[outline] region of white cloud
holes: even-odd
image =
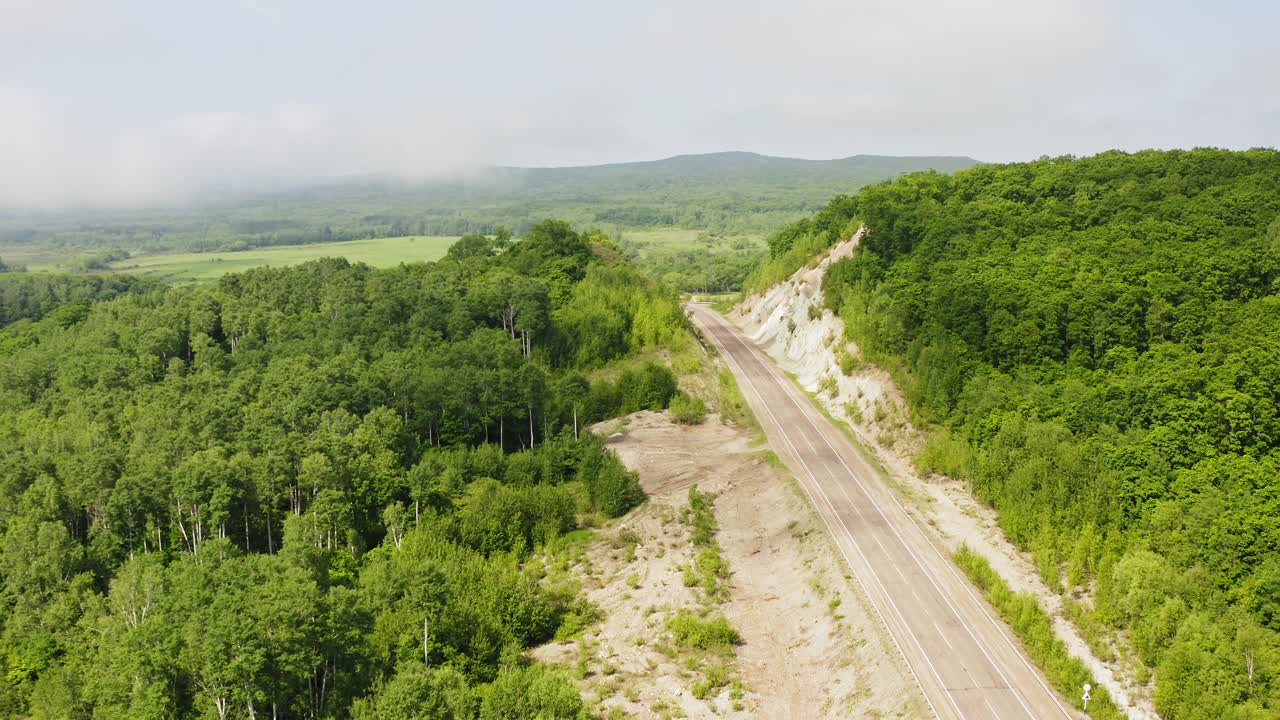
[[[553,0],[534,6],[493,0],[464,6],[410,3],[357,7],[345,3],[256,0],[200,8],[123,1],[110,6],[78,0],[39,4],[0,2],[0,64],[0,204],[162,203],[190,197],[206,184],[378,172],[423,176],[485,163],[560,164],[626,160],[692,151],[735,149],[824,157],[870,152],[906,154],[949,153],[999,160],[1122,146],[1275,143],[1277,66],[1274,49],[1233,47],[1230,54],[1199,52],[1200,81],[1183,73],[1186,49],[1147,43],[1157,54],[1140,54],[1122,4],[1091,0],[914,0],[753,2],[749,0],[664,0],[626,5]]]
[[[382,172],[418,177],[464,170],[485,156],[455,119],[433,124],[432,112],[421,111],[370,119],[359,113],[297,103],[282,103],[261,111],[208,111],[180,115],[145,129],[92,129],[92,119],[25,94],[0,89],[0,158],[0,200],[9,205],[38,207],[128,205],[191,201],[208,186],[254,185],[257,181]]]

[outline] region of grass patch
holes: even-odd
[[[674,354],[671,360],[671,367],[674,373],[680,376],[699,374],[703,369],[703,364],[702,360],[695,352],[689,351]]]
[[[575,639],[581,640],[584,632],[587,628],[603,620],[605,616],[604,612],[584,597],[579,597],[570,603],[569,607],[555,633],[555,641],[562,642]]]
[[[718,695],[726,685],[732,684],[739,689],[737,700],[741,697],[740,684],[732,676],[724,658],[731,656],[733,647],[741,642],[739,633],[722,613],[706,610],[699,612],[682,608],[665,622],[675,644],[670,651],[673,655],[679,650],[696,653],[684,658],[687,669],[692,673],[701,672],[701,677],[689,688],[696,699],[705,699]],[[692,527],[691,543],[699,550],[693,561],[683,569],[684,586],[702,588],[707,603],[724,599],[725,589],[722,580],[728,576],[728,567],[722,556],[715,535],[717,525],[712,506],[713,497],[699,493],[696,483],[689,489],[689,506],[684,512],[684,518]],[[702,653],[718,655],[721,659],[710,661]]]
[[[1031,658],[1044,673],[1052,685],[1067,697],[1077,709],[1081,709],[1080,691],[1085,682],[1095,685],[1087,712],[1090,717],[1106,720],[1123,720],[1126,716],[1116,705],[1105,688],[1098,687],[1082,661],[1070,655],[1064,643],[1054,635],[1050,618],[1033,596],[1025,593],[1015,593],[991,567],[986,559],[963,545],[952,555],[955,561],[1019,637]]]
[[[696,484],[689,491],[690,504],[687,513],[687,519],[692,527],[692,544],[700,549],[692,562],[683,569],[682,582],[687,587],[698,587],[702,589],[706,600],[710,601],[722,599],[725,593],[723,581],[729,574],[728,564],[723,558],[718,544],[715,539],[715,533],[717,526],[709,497],[698,492]]]
[[[705,669],[703,679],[695,683],[691,688],[691,692],[696,699],[704,699],[718,694],[719,690],[729,684],[730,678],[729,670],[725,665],[717,663],[709,666]]]
[[[852,422],[859,424],[863,423],[865,419],[860,406],[857,401],[850,401],[845,403],[844,408],[846,414]]]
[[[704,402],[700,398],[692,397],[680,391],[672,399],[669,405],[669,416],[674,423],[685,425],[697,425],[702,423],[705,418],[707,410]]]
[[[742,641],[737,631],[722,613],[716,613],[704,618],[689,610],[682,609],[667,621],[667,625],[677,645],[686,649],[717,651],[727,651]]]
[[[736,380],[731,371],[726,368],[721,368],[719,376],[721,418],[734,425],[749,429],[758,440],[763,440],[764,436],[763,429],[749,407]]]
[[[742,298],[742,293],[737,292],[733,293],[724,293],[713,296],[701,296],[705,299],[709,300],[711,307],[717,312],[723,315],[729,314]]]
[[[375,267],[391,267],[404,263],[433,261],[441,258],[457,238],[441,236],[405,236],[352,241],[265,247],[233,252],[182,253],[135,256],[112,264],[111,270],[161,278],[178,283],[210,281],[229,273],[239,272],[257,267],[278,267],[294,265],[324,257],[344,257],[353,262],[362,262]]]
[[[566,533],[554,536],[547,541],[543,550],[548,554],[555,554],[562,551],[568,551],[574,548],[584,548],[589,545],[595,540],[596,532],[588,528],[579,528]]]
[[[776,470],[789,474],[789,470],[779,456],[773,450],[766,450],[761,453],[762,459],[768,464]]]
[[[684,568],[682,579],[683,584],[687,587],[700,587],[708,599],[721,599],[724,594],[723,579],[728,573],[728,566],[721,554],[718,546],[712,545],[701,550],[692,563]]]

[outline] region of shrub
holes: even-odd
[[[591,503],[594,508],[610,517],[617,517],[643,502],[645,497],[636,473],[627,469],[617,457],[604,449],[602,445],[596,444],[584,456],[579,473],[585,479]]]
[[[511,551],[522,554],[542,545],[557,536],[575,528],[574,498],[562,487],[521,487],[503,486],[492,480],[476,481],[469,490],[467,502],[458,514],[460,534],[464,544],[486,554]]]
[[[568,607],[555,634],[556,641],[563,642],[580,637],[586,628],[604,619],[604,614],[602,610],[585,598],[580,597],[575,599]]]
[[[693,527],[692,541],[695,546],[709,546],[714,540],[714,532],[716,528],[716,522],[709,498],[698,491],[696,483],[689,489],[690,521]]]
[[[700,587],[708,599],[722,599],[724,589],[720,582],[722,578],[728,575],[728,567],[721,555],[718,545],[713,544],[702,549],[694,560],[684,568],[682,580],[685,587]]]
[[[617,381],[617,386],[621,396],[621,414],[627,414],[640,410],[648,410],[659,411],[667,407],[671,399],[676,393],[676,381],[671,371],[664,366],[653,362],[648,362],[637,368],[630,368],[622,372]]]
[[[429,719],[473,716],[475,699],[464,675],[454,668],[447,666],[436,669],[426,669],[417,662],[404,666],[385,684],[368,697],[355,701],[351,715],[356,720],[380,720],[384,718],[418,718]]]
[[[917,466],[923,473],[936,473],[958,479],[969,479],[973,477],[973,459],[972,452],[968,444],[944,430],[938,430],[928,435],[916,461]]]
[[[721,369],[719,375],[720,397],[720,410],[722,419],[740,426],[748,427],[760,430],[759,424],[751,410],[735,378],[728,369]]]
[[[849,352],[846,347],[839,347],[837,354],[840,367],[843,374],[847,376],[852,375],[862,368],[865,363],[862,358]]]
[[[481,706],[480,720],[526,720],[532,718],[543,720],[575,720],[588,718],[585,707],[579,693],[572,683],[558,670],[538,665],[504,670],[488,690]]]
[[[741,642],[740,635],[723,614],[717,613],[707,618],[703,618],[688,610],[679,610],[677,614],[668,620],[667,625],[677,644],[683,647],[704,650],[719,650],[726,649]]]
[[[819,392],[823,392],[834,398],[838,393],[838,384],[834,375],[826,375],[818,382]]]
[[[695,425],[702,423],[705,418],[706,412],[706,405],[700,398],[692,397],[683,393],[678,393],[672,399],[669,408],[670,417],[676,424]]]
[[[1051,619],[1031,594],[1013,592],[983,557],[962,545],[953,556],[957,564],[983,593],[1005,622],[1009,624],[1022,641],[1032,659],[1043,671],[1051,683],[1068,697],[1078,696],[1078,690],[1086,681],[1095,684],[1089,671],[1081,660],[1071,655],[1066,646],[1053,632]],[[1105,688],[1096,687],[1087,712],[1092,717],[1107,720],[1118,720],[1125,716],[1111,699]]]

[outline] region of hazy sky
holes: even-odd
[[[426,176],[484,164],[584,164],[733,149],[820,159],[858,154],[962,154],[995,161],[1118,148],[1217,146],[1237,148],[1280,145],[1280,4],[1267,0],[886,0],[780,0],[768,3],[745,0],[559,0],[370,2],[312,0],[0,0],[0,206],[163,202],[181,199],[205,183],[382,172]]]

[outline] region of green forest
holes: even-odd
[[[1007,536],[1033,553],[1045,581],[1069,594],[1068,607],[1092,641],[1117,636],[1154,678],[1156,708],[1166,720],[1260,719],[1280,716],[1280,289],[1280,152],[1200,150],[1106,154],[972,168],[953,175],[921,173],[868,187],[824,210],[825,221],[795,225],[769,239],[775,265],[795,246],[830,244],[843,236],[820,228],[862,221],[868,232],[855,256],[832,265],[824,284],[826,303],[843,317],[849,337],[904,384],[916,414],[935,429],[920,457],[922,468],[964,479],[978,497],[995,508]]]
[[[561,218],[580,228],[602,228],[616,239],[631,229],[677,228],[718,233],[761,235],[816,211],[830,196],[906,172],[928,169],[947,171],[974,166],[972,158],[859,156],[822,161],[764,156],[744,151],[680,156],[657,161],[560,168],[494,167],[462,177],[412,181],[393,177],[321,179],[230,194],[225,191],[203,193],[199,204],[156,208],[77,209],[34,211],[0,208],[0,257],[17,267],[97,272],[124,258],[163,253],[243,251],[256,248],[409,236],[458,236],[475,233],[493,234],[503,226],[522,236],[545,217]],[[737,289],[746,268],[760,260],[757,246],[744,261],[741,248],[710,247],[681,258],[683,273],[673,279],[688,289]]]
[[[521,241],[472,234],[456,243],[442,261],[380,270],[338,259],[224,276],[215,284],[181,287],[77,278],[3,287],[8,322],[0,341],[0,715],[39,718],[579,718],[586,712],[577,690],[561,671],[524,660],[526,647],[581,630],[593,611],[538,555],[645,500],[636,478],[584,428],[590,423],[641,409],[663,409],[677,394],[671,371],[638,355],[691,342],[675,292],[642,274],[600,233],[577,233],[566,222],[548,221],[532,227]]]
[[[1005,534],[1028,553],[1098,655],[1129,657],[1154,685],[1154,704],[1166,720],[1255,720],[1280,716],[1280,152],[1204,150],[1104,154],[911,174],[864,187],[822,176],[841,192],[821,208],[789,191],[769,221],[727,222],[744,196],[705,163],[642,171],[611,166],[530,180],[552,205],[595,182],[631,215],[605,206],[536,224],[521,220],[536,207],[491,216],[515,226],[522,238],[463,212],[444,260],[379,269],[337,258],[225,275],[213,283],[177,287],[121,274],[0,272],[0,716],[43,718],[585,718],[588,709],[565,670],[529,662],[525,650],[552,639],[572,638],[597,615],[556,567],[554,554],[646,500],[636,478],[586,427],[639,409],[671,409],[678,420],[700,421],[706,407],[679,393],[672,371],[652,358],[694,342],[676,293],[764,289],[864,226],[862,246],[827,272],[823,296],[866,356],[896,377],[927,435],[918,465],[959,479],[996,511]],[[670,244],[585,228],[602,219],[708,228]],[[100,270],[117,246],[67,235],[98,253],[76,269]],[[723,215],[680,216],[710,195],[727,199]],[[973,557],[970,571],[1003,588],[996,574]],[[1048,632],[1040,614],[1020,624]]]
[[[146,292],[161,287],[156,282],[124,274],[103,274],[85,275],[2,272],[0,276],[0,328],[23,319],[38,320],[56,310],[66,315],[85,314],[92,303],[125,294]]]

